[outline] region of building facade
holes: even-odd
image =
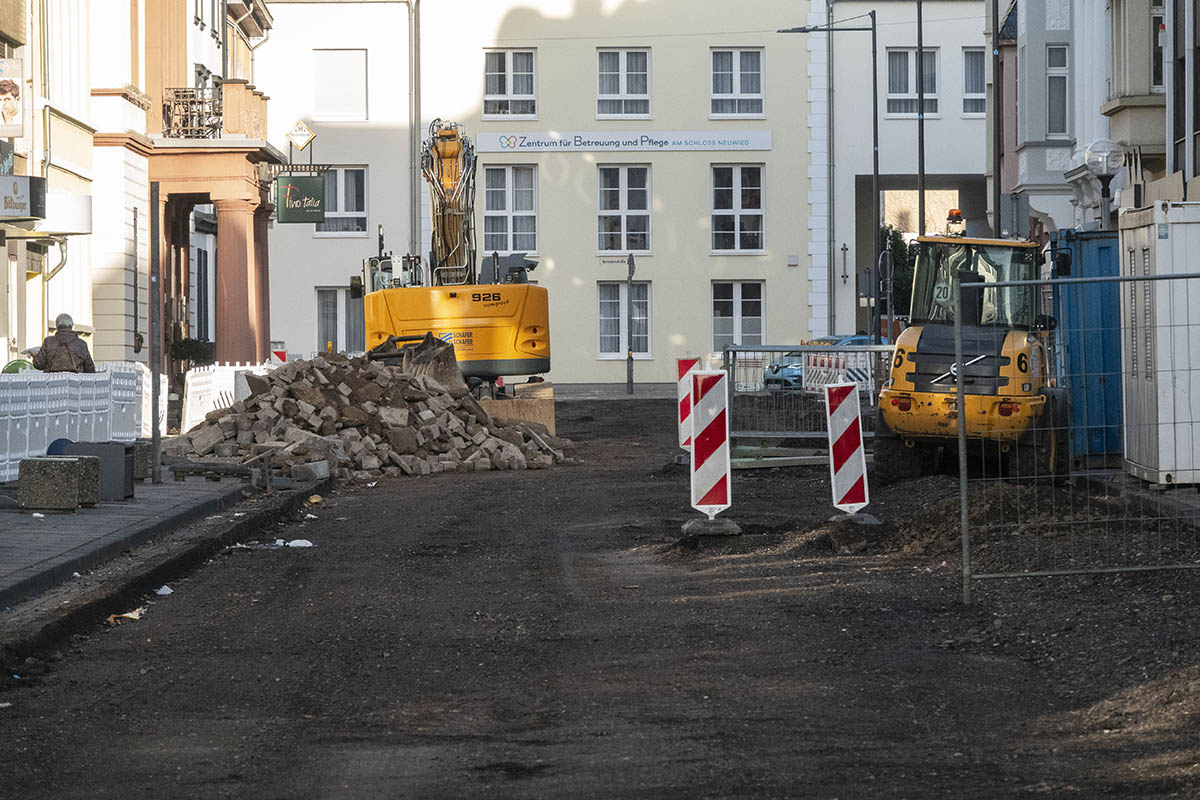
[[[969,235],[987,235],[990,229],[986,213],[986,121],[984,16],[988,5],[980,0],[954,0],[923,3],[923,42],[925,69],[918,69],[916,8],[914,2],[883,3],[840,1],[832,5],[834,27],[869,26],[868,12],[875,8],[877,34],[878,108],[872,109],[871,38],[867,31],[837,32],[833,37],[833,213],[821,218],[829,222],[825,235],[833,268],[829,273],[835,296],[833,329],[837,334],[869,330],[869,304],[874,281],[875,240],[881,225],[889,225],[911,238],[921,230],[918,195],[918,78],[925,75],[925,231],[944,232],[949,209],[961,209]],[[880,218],[872,219],[872,117],[879,125]],[[829,138],[813,129],[812,139]]]
[[[466,15],[460,5],[425,3],[420,7],[421,134],[435,117],[462,123],[475,142],[478,156],[477,239],[481,258],[525,252],[539,262],[531,278],[549,289],[553,379],[562,382],[622,382],[627,347],[634,351],[638,381],[675,381],[675,357],[719,352],[726,344],[794,343],[810,336],[810,319],[822,304],[811,296],[808,212],[807,80],[804,43],[770,32],[797,21],[775,3],[758,0],[740,5],[735,24],[719,4],[541,0],[478,4]],[[422,200],[419,238],[410,235],[408,141],[386,115],[407,106],[375,106],[377,81],[368,81],[367,120],[310,120],[318,132],[316,157],[350,169],[367,162],[364,218],[366,233],[325,242],[319,231],[273,228],[273,252],[302,252],[294,268],[309,276],[289,286],[278,280],[275,307],[296,310],[272,329],[290,352],[322,349],[350,318],[341,289],[364,257],[373,254],[377,225],[384,224],[390,249],[404,251],[408,239],[420,238],[422,253],[428,251],[428,200]],[[374,76],[376,60],[398,57],[399,22],[390,30],[392,54],[375,52],[372,28],[354,24],[349,2],[336,19],[325,11],[322,43],[298,44],[298,50],[339,49],[337,68]],[[328,184],[327,203],[339,209],[360,190],[344,173]],[[637,263],[632,292],[625,282],[630,253]],[[402,71],[396,70],[382,91],[401,88]],[[386,144],[370,144],[376,123]]]
[[[300,357],[332,347],[336,351],[360,351],[364,346],[362,303],[349,298],[349,277],[360,272],[363,259],[379,253],[379,227],[383,225],[386,247],[401,253],[409,249],[412,173],[410,164],[407,8],[399,3],[325,1],[321,2],[273,2],[276,27],[270,42],[257,52],[256,79],[273,98],[269,141],[283,152],[288,152],[300,175],[310,162],[321,165],[327,186],[326,223],[288,223],[275,220],[269,234],[271,259],[272,348]],[[317,135],[303,151],[290,144],[287,135],[298,121]]]

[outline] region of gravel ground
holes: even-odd
[[[1196,577],[1190,572],[981,583],[972,606],[961,605],[960,569],[945,517],[958,488],[944,475],[872,490],[872,512],[885,522],[865,535],[829,525],[827,468],[756,470],[735,473],[733,518],[745,535],[716,541],[678,542],[680,527],[689,517],[686,470],[674,465],[672,401],[561,402],[558,427],[577,463],[538,472],[452,474],[390,480],[333,493],[293,522],[270,527],[179,580],[136,621],[85,628],[0,694],[0,797],[186,797],[1007,798],[1024,796],[1164,798],[1200,796],[1200,739],[1197,735],[1200,648],[1188,628],[1200,602]],[[273,547],[275,540],[312,540],[313,548]]]

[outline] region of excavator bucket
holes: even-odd
[[[434,337],[431,332],[422,337],[407,342],[398,347],[398,343],[413,337],[390,337],[367,354],[373,360],[381,360],[393,366],[399,366],[404,372],[433,378],[445,386],[453,397],[460,398],[468,394],[469,390],[464,380],[456,358],[453,345]]]

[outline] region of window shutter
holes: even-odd
[[[365,121],[367,117],[367,93],[366,50],[314,50],[314,118],[326,120],[342,120]]]

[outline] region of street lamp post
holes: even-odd
[[[873,265],[878,263],[881,250],[879,231],[880,216],[879,201],[879,132],[877,48],[876,13],[874,9],[868,12],[870,26],[842,26],[835,22],[825,26],[804,26],[782,29],[778,33],[801,33],[824,32],[831,34],[836,31],[871,32],[872,74],[872,124],[873,146],[872,191],[872,215]],[[873,335],[877,344],[879,340],[879,330],[877,325]],[[833,293],[831,284],[829,288],[829,298],[832,305]],[[829,217],[832,221],[834,211],[831,206]],[[832,83],[832,74],[826,77]]]
[[[1108,138],[1102,138],[1094,141],[1089,145],[1084,155],[1084,162],[1089,171],[1100,181],[1101,188],[1100,207],[1100,230],[1110,230],[1110,184],[1120,167],[1123,156],[1122,150]]]

